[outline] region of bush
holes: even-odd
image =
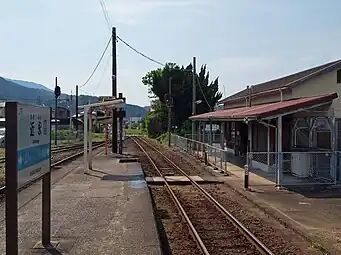
[[[73,133],[73,131],[67,130],[58,130],[57,133],[57,140],[76,140],[76,134]],[[55,135],[55,131],[51,131],[51,139],[53,140]]]

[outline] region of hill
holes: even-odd
[[[48,88],[45,86],[44,85],[33,82],[18,80],[11,79],[7,78],[4,78],[7,80],[18,84],[19,85],[29,88],[38,89],[40,89],[48,91],[53,92],[53,90]]]
[[[10,80],[0,77],[0,101],[15,100],[24,103],[42,105],[54,107],[55,103],[55,99],[53,91],[46,88],[47,89],[30,88],[22,85],[25,81],[18,82],[14,82]],[[144,117],[147,112],[144,108],[139,106],[130,104],[126,104],[126,114],[127,116],[131,115],[133,117]],[[85,105],[85,104],[98,102],[99,98],[100,97],[84,95],[79,95],[79,105]],[[68,107],[70,104],[70,95],[66,94],[61,94],[58,101],[58,105],[64,107]],[[76,112],[75,111],[75,98],[73,95],[72,104],[72,113]]]

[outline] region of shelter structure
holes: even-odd
[[[93,110],[97,108],[106,109],[120,109],[125,108],[125,100],[122,98],[117,98],[119,99],[114,99],[107,101],[89,104],[87,105],[79,106],[80,109],[83,109],[83,113],[84,119],[83,118],[84,128],[84,133],[83,131],[84,137],[84,171],[88,170],[88,169],[92,170],[92,135],[91,137],[92,131],[92,126],[93,128],[92,122],[93,118],[91,117],[92,115]],[[89,153],[88,155],[88,151],[89,149]],[[114,146],[116,145],[111,145]]]
[[[244,159],[251,169],[259,170],[268,173],[275,173],[277,184],[281,181],[284,173],[300,178],[304,178],[319,182],[324,181],[333,183],[341,179],[341,174],[337,151],[341,150],[341,100],[338,96],[341,92],[341,59],[294,74],[256,85],[250,86],[243,90],[220,101],[223,109],[190,117],[191,120],[196,121],[199,126],[198,140],[203,140],[203,135],[200,131],[203,125],[215,123],[221,125],[221,146],[231,154]]]

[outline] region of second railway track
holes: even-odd
[[[145,155],[151,165],[153,174],[157,173],[158,175],[163,177],[168,174],[177,173],[186,177],[191,181],[192,186],[171,186],[165,179],[165,185],[169,194],[173,200],[182,216],[185,220],[187,225],[199,248],[203,254],[268,254],[274,254],[260,241],[240,222],[223,206],[195,181],[182,169],[160,150],[144,139],[139,137],[131,138]],[[148,162],[141,162],[146,164]]]
[[[75,150],[82,149],[84,145],[82,144],[78,144],[74,145],[60,146],[53,148],[52,146],[51,150],[51,154],[54,154],[64,152]],[[5,157],[1,157],[0,160],[0,164],[4,164],[6,159]],[[93,146],[95,146],[104,142],[100,141],[98,142],[93,142]]]
[[[76,144],[78,145],[64,146],[63,146],[51,149],[51,168],[54,168],[63,164],[78,157],[82,156],[84,152],[83,149],[84,148],[82,144]],[[93,149],[96,149],[104,145],[104,141],[100,141],[96,142],[93,142]],[[41,179],[39,178],[31,182],[19,189],[22,190],[39,180]],[[0,194],[2,194],[5,192],[6,186],[0,184]],[[4,159],[3,163],[5,162],[5,158],[2,159]],[[71,152],[71,154],[68,153]],[[0,163],[2,163],[1,160]]]

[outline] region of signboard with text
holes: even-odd
[[[18,188],[40,177],[50,171],[50,139],[51,133],[50,126],[50,108],[17,103],[17,157],[18,161],[17,165],[18,175]]]
[[[50,171],[51,149],[50,145],[51,119],[51,108],[42,107],[14,102],[6,102],[5,106],[6,126],[5,134],[6,140],[5,148],[6,152],[6,166],[5,173],[6,185],[5,194],[6,198],[5,203],[6,254],[18,255],[18,189],[22,187],[26,184],[42,177],[42,242],[44,247],[50,245],[51,241],[51,175]]]

